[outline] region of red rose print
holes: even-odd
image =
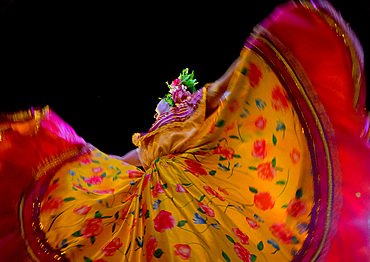
[[[300,160],[300,152],[295,148],[294,147],[291,153],[290,152],[290,157],[294,165],[295,164]]]
[[[98,259],[96,260],[92,261],[94,262],[108,262],[106,260],[102,259]]]
[[[284,112],[285,110],[289,108],[288,100],[286,92],[280,87],[276,85],[272,91],[272,98],[271,102],[272,106],[276,111],[280,111],[280,110]]]
[[[258,165],[257,168],[258,175],[262,180],[266,180],[271,181],[273,180],[276,174],[276,170],[273,166],[271,162],[266,162],[268,163],[263,163]]]
[[[213,188],[208,185],[206,185],[203,187],[208,194],[216,196],[217,194],[217,193]]]
[[[157,181],[155,186],[154,187],[153,191],[152,189],[152,194],[154,198],[157,198],[159,193],[165,193],[165,190],[164,192],[163,187],[159,181]]]
[[[225,201],[225,198],[224,198],[217,192],[208,185],[206,185],[203,187],[208,194],[216,196],[219,200],[224,201]]]
[[[186,159],[185,162],[187,166],[186,170],[187,170],[198,178],[200,174],[201,175],[206,176],[207,174],[206,170],[203,168],[201,164],[197,162],[192,160]]]
[[[144,172],[136,170],[127,170],[129,171],[125,171],[129,174],[129,178],[131,179],[135,178],[139,178],[143,176]]]
[[[121,243],[120,238],[115,238],[110,242],[102,249],[101,248],[101,252],[105,253],[105,256],[113,256],[117,250],[118,248],[122,247],[123,244]]]
[[[238,101],[237,100],[234,100],[230,101],[230,102],[228,106],[229,111],[232,113],[234,113],[240,106]]]
[[[218,154],[222,157],[228,159],[228,160],[233,159],[233,154],[234,156],[235,152],[232,148],[228,148],[220,146],[218,146],[213,152],[213,154]]]
[[[260,228],[260,227],[255,220],[248,217],[246,217],[246,220],[251,228],[253,229],[257,229]]]
[[[97,236],[101,234],[103,230],[103,226],[102,219],[98,218],[92,218],[85,220],[85,221],[81,229],[80,230],[80,235],[81,233],[82,237],[89,238],[93,236]]]
[[[265,144],[266,144],[265,140],[256,140],[254,143],[253,152],[252,150],[252,155],[256,158],[264,159],[266,157],[267,153],[265,148]]]
[[[189,245],[183,244],[178,244],[174,246],[175,250],[175,255],[180,256],[181,259],[186,260],[190,258],[191,254],[191,249]]]
[[[248,250],[244,248],[241,244],[237,242],[234,246],[234,249],[238,257],[244,262],[251,262],[251,256]]]
[[[211,216],[209,217],[214,217],[215,215],[215,214],[214,210],[207,205],[202,202],[199,202],[199,206],[202,211],[206,213],[206,215]]]
[[[266,127],[267,119],[261,116],[260,116],[256,119],[255,124],[255,126],[261,130],[262,130]]]
[[[142,190],[143,192],[146,187],[151,177],[151,173],[147,174],[146,174],[143,180],[143,183]]]
[[[303,201],[299,199],[295,198],[290,201],[287,208],[287,213],[291,216],[295,218],[297,218],[307,213],[308,209],[307,211],[306,203]]]
[[[285,244],[291,244],[292,242],[292,237],[294,236],[291,230],[289,228],[288,229],[284,223],[275,223],[268,229],[271,231],[272,235],[276,237],[277,239]]]
[[[90,206],[82,205],[81,207],[74,209],[73,213],[74,212],[76,214],[81,215],[85,215],[90,211],[92,207]]]
[[[149,239],[146,243],[146,261],[149,262],[151,260],[154,255],[156,247],[157,247],[158,241],[154,235],[151,235]]]
[[[101,184],[102,180],[103,182],[103,177],[97,176],[93,176],[91,177],[86,177],[85,176],[84,181],[88,184],[96,185]]]
[[[43,212],[54,213],[60,208],[63,206],[63,199],[59,197],[49,199],[42,207],[42,210]]]
[[[274,207],[275,203],[275,199],[267,192],[261,192],[254,195],[254,203],[256,207],[260,209],[265,211],[266,210],[271,209]]]
[[[181,193],[188,193],[188,192],[181,184],[177,184],[176,191],[176,192]]]
[[[171,213],[163,210],[161,210],[158,215],[154,218],[154,227],[157,232],[163,232],[163,231],[171,229],[175,227],[176,221],[174,217],[173,217]]]
[[[239,238],[241,243],[245,245],[249,245],[249,237],[245,234],[238,228],[234,228],[232,229],[236,237],[237,236]]]
[[[228,191],[226,189],[218,187],[218,190],[226,195],[229,195]]]
[[[255,87],[259,85],[260,80],[262,77],[262,73],[259,68],[255,64],[251,63],[249,68],[248,69],[248,76],[250,83],[251,87],[255,88]]]

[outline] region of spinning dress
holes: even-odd
[[[137,133],[132,136],[144,169],[138,168],[105,153],[87,143],[48,107],[10,114],[2,114],[0,120],[0,175],[3,203],[3,215],[1,219],[0,256],[17,261],[169,261],[331,261],[367,261],[369,254],[368,202],[370,189],[369,170],[366,166],[370,153],[366,145],[366,115],[363,109],[365,84],[363,76],[362,50],[356,37],[337,12],[326,2],[301,1],[280,6],[254,30],[240,53],[240,63],[235,70],[224,96],[217,110],[210,115],[206,115],[207,84],[185,101],[159,117],[147,133]]]

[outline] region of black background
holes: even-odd
[[[32,106],[43,106],[48,105],[68,123],[87,141],[108,153],[121,155],[135,147],[131,143],[131,135],[135,132],[144,132],[152,125],[154,112],[159,97],[163,96],[168,90],[165,82],[174,80],[184,67],[194,70],[200,86],[217,79],[237,57],[246,39],[254,26],[270,14],[277,5],[286,1],[242,1],[213,1],[208,3],[204,1],[87,1],[42,1],[16,0],[5,9],[4,6],[7,0],[3,0],[0,20],[0,111],[14,111],[26,109]],[[368,53],[370,49],[368,30],[370,22],[370,2],[366,0],[344,1],[331,1],[335,8],[339,10],[359,37],[365,51],[365,61],[370,61]]]

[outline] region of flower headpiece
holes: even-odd
[[[176,79],[170,84],[166,83],[169,89],[170,89],[169,92],[163,99],[169,104],[173,107],[177,104],[180,103],[185,100],[193,94],[196,90],[195,85],[199,83],[194,78],[194,71],[192,71],[190,75],[188,72],[188,68],[187,68],[182,71],[182,72],[177,79]]]

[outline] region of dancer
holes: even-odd
[[[368,202],[370,198],[369,169],[365,166],[370,156],[366,143],[368,132],[364,107],[365,89],[362,49],[355,35],[329,3],[322,1],[289,2],[279,7],[255,29],[243,48],[240,55],[220,79],[197,90],[194,74],[185,69],[169,86],[169,93],[158,103],[155,122],[147,132],[134,134],[132,139],[137,148],[122,157],[110,156],[88,144],[67,124],[48,108],[1,115],[0,172],[3,200],[8,199],[3,209],[0,252],[2,257],[15,260],[48,261],[198,261],[200,256],[205,261],[366,261],[369,256]]]

